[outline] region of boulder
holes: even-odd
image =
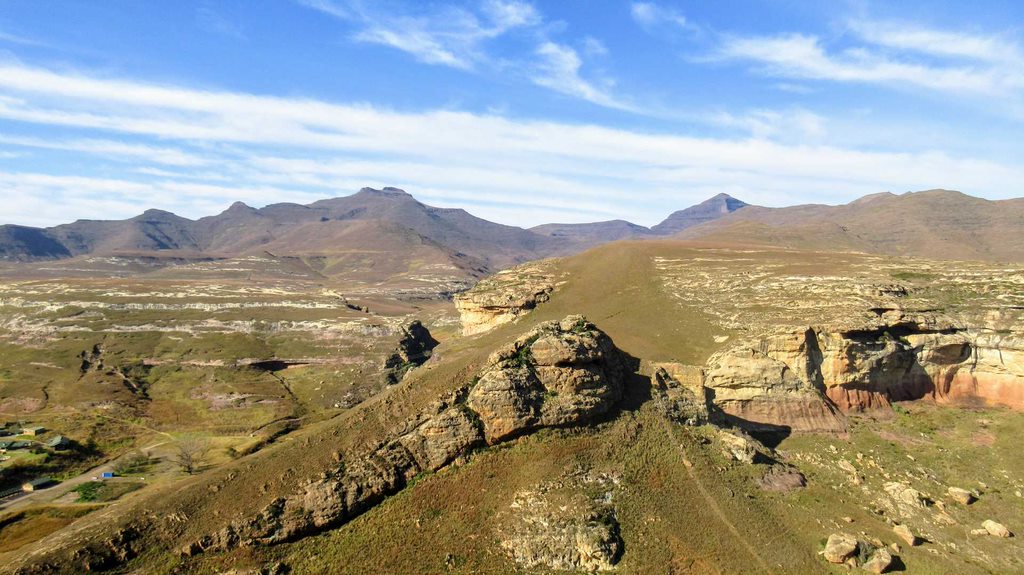
[[[693,426],[707,424],[709,419],[708,400],[706,394],[706,390],[702,385],[695,387],[686,386],[680,382],[663,367],[657,367],[652,377],[652,384],[654,393],[666,417],[679,424]]]
[[[518,493],[503,518],[501,546],[514,562],[528,569],[593,572],[612,570],[624,551],[614,507],[615,481],[606,475],[577,474],[564,479],[539,485],[532,489]]]
[[[802,488],[806,486],[806,479],[804,475],[795,469],[781,465],[772,465],[759,480],[760,486],[767,491],[783,492],[787,492]],[[849,517],[843,520],[850,519],[848,522],[853,522]]]
[[[955,487],[949,487],[947,491],[948,495],[955,501],[963,505],[969,505],[975,501],[975,497],[971,492],[961,488]]]
[[[720,429],[717,436],[722,448],[722,452],[725,457],[743,463],[752,464],[765,457],[769,450],[761,443],[741,430],[735,429]]]
[[[533,310],[536,306],[547,301],[555,287],[554,279],[543,263],[532,263],[501,271],[480,281],[473,289],[455,296],[454,303],[460,315],[464,335],[472,335],[487,332],[499,326],[513,321]]]
[[[888,495],[895,501],[898,506],[905,509],[926,508],[930,502],[929,498],[917,490],[904,483],[896,482],[889,482],[882,487]]]
[[[893,527],[893,532],[909,546],[914,546],[917,544],[918,540],[909,527],[903,524],[898,524]]]
[[[1007,538],[1012,536],[1012,534],[1006,526],[992,520],[986,520],[982,523],[982,527],[991,535],[996,537]]]
[[[893,557],[887,549],[883,548],[879,548],[872,553],[866,562],[861,565],[861,569],[867,572],[875,574],[885,573],[893,564]]]
[[[830,563],[841,564],[845,562],[856,555],[858,548],[858,541],[852,536],[845,534],[831,534],[827,540],[823,554],[824,558]]]

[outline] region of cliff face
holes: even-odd
[[[822,326],[780,334],[732,347],[710,358],[704,378],[715,404],[728,414],[757,426],[784,426],[800,431],[841,431],[845,426],[841,412],[861,412],[890,406],[893,401],[928,398],[939,402],[996,404],[1024,410],[1024,340],[1019,333],[999,334],[976,328],[925,327],[912,323],[900,323],[873,329],[834,331]]]

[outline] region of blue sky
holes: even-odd
[[[51,225],[79,218],[125,218],[154,206],[192,218],[217,213],[237,199],[253,205],[347,195],[364,186],[398,186],[433,205],[463,207],[482,217],[517,225],[624,218],[649,226],[671,212],[723,191],[757,204],[844,203],[865,194],[946,187],[993,199],[1024,196],[1024,5],[1018,2],[727,1],[645,2],[610,0],[469,0],[465,1],[263,0],[0,1],[0,223]]]

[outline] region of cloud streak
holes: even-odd
[[[984,36],[907,26],[889,22],[853,21],[848,28],[859,42],[851,46],[831,49],[819,36],[797,33],[768,36],[723,35],[711,60],[734,60],[758,63],[763,74],[783,78],[876,84],[891,87],[914,87],[951,95],[997,98],[1019,102],[1024,94],[1024,58],[1018,45],[995,35]]]
[[[793,145],[762,138],[738,139],[650,133],[595,125],[524,119],[454,111],[399,112],[371,106],[210,90],[68,73],[10,64],[0,67],[0,120],[89,137],[62,135],[48,145],[7,136],[9,144],[109,158],[115,163],[64,168],[61,162],[46,163],[47,168],[9,170],[0,174],[0,197],[6,222],[50,224],[79,217],[128,217],[151,206],[194,217],[213,213],[236,199],[258,204],[350,194],[362,186],[397,185],[436,205],[468,207],[481,216],[521,226],[556,220],[585,221],[620,217],[651,225],[668,213],[724,191],[752,202],[773,205],[794,203],[808,197],[836,203],[881,190],[899,191],[944,186],[997,198],[1024,185],[1021,168],[973,158],[951,156],[942,152],[886,153],[817,145]],[[761,122],[771,131],[786,123],[805,122],[812,131],[818,119],[796,110],[791,118],[758,111],[751,119],[729,118],[722,121]],[[101,208],[89,207],[86,197],[104,197],[112,203]],[[137,169],[127,170],[116,161],[129,159]],[[55,207],[39,211],[40,202]]]

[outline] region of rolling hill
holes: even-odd
[[[747,207],[712,221],[683,230],[674,237],[682,239],[699,239],[712,242],[724,241],[738,243],[763,244],[797,248],[849,250],[892,255],[906,255],[959,260],[1020,261],[1024,258],[1024,198],[992,201],[949,190],[929,190],[898,195],[887,193],[870,195],[841,206],[806,205],[783,208]]]

